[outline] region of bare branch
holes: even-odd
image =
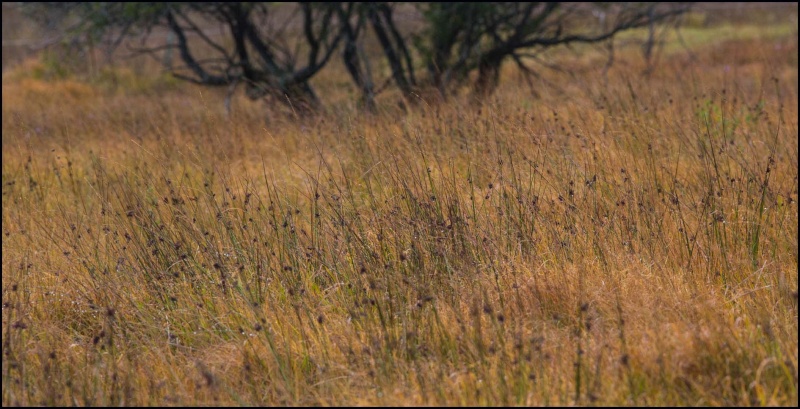
[[[217,85],[225,85],[229,83],[229,80],[224,77],[209,75],[193,57],[189,50],[186,38],[182,28],[178,25],[173,16],[172,12],[168,12],[166,17],[169,25],[178,38],[178,46],[182,58],[188,67],[200,79],[194,80],[202,84],[219,86]],[[186,77],[176,75],[177,78],[186,79]]]
[[[189,30],[198,34],[198,36],[202,39],[209,45],[223,55],[228,61],[233,62],[232,57],[226,49],[206,35],[204,31],[191,21],[191,19],[178,9],[174,9],[173,12],[183,19],[185,23],[189,26]]]

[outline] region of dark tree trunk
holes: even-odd
[[[397,86],[401,89],[405,96],[409,97],[412,91],[410,82],[405,75],[401,59],[387,32],[385,25],[378,12],[374,7],[369,10],[368,16],[378,39],[391,68],[393,77]]]
[[[361,90],[364,107],[369,111],[373,112],[376,108],[374,97],[375,97],[372,81],[365,73],[362,73],[360,59],[358,55],[358,50],[355,41],[351,42],[347,41],[345,45],[344,55],[343,56],[345,65],[353,80]]]
[[[296,114],[301,117],[309,116],[318,111],[322,106],[321,102],[311,86],[306,82],[302,82],[283,87],[279,87],[273,84],[263,83],[248,83],[246,86],[246,93],[249,98],[253,100],[264,98],[284,105],[288,107]]]
[[[360,88],[362,96],[362,102],[367,110],[371,112],[376,110],[374,87],[371,76],[368,70],[362,69],[362,65],[366,63],[359,54],[358,44],[357,43],[359,34],[363,26],[364,19],[359,15],[357,26],[353,27],[350,21],[350,17],[353,11],[353,4],[347,10],[339,3],[337,10],[344,34],[344,43],[343,62],[354,83]]]
[[[474,89],[475,96],[479,98],[485,98],[492,94],[499,84],[500,70],[502,62],[502,58],[498,58],[482,62],[479,66],[478,73]]]
[[[318,111],[322,106],[321,102],[311,86],[306,82],[302,82],[285,87],[282,91],[283,93],[281,100],[285,103],[297,114],[302,117],[304,116],[308,116]]]

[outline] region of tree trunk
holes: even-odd
[[[301,117],[305,117],[311,115],[320,110],[322,105],[318,97],[311,87],[307,82],[300,83],[291,85],[282,90],[283,94],[281,97],[282,102],[286,103],[292,110],[296,114]]]
[[[246,93],[249,98],[253,100],[264,98],[278,102],[290,108],[298,117],[305,117],[314,113],[320,109],[322,105],[318,97],[311,87],[307,82],[304,82],[282,87],[266,83],[248,83],[246,86]]]
[[[392,74],[396,84],[401,90],[406,98],[413,102],[413,98],[409,98],[412,92],[411,84],[404,71],[398,52],[395,48],[390,39],[380,15],[375,8],[370,8],[368,14],[369,19],[391,68]]]
[[[366,67],[367,60],[363,57],[362,52],[359,48],[355,34],[350,30],[346,39],[343,56],[344,63],[347,70],[356,85],[360,88],[362,95],[362,102],[367,110],[371,112],[376,110],[375,101],[374,86],[372,80],[370,71]],[[364,64],[364,70],[362,70],[362,61]]]
[[[478,75],[474,88],[474,96],[481,99],[488,97],[493,93],[499,84],[500,67],[502,62],[502,59],[494,59],[482,62],[479,66]]]

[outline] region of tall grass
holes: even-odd
[[[366,117],[344,107],[302,122],[274,114],[266,123],[263,106],[237,99],[230,117],[211,91],[130,80],[149,89],[128,93],[71,78],[36,79],[21,71],[3,75],[2,247],[3,339],[3,405],[773,405],[797,405],[798,137],[797,116],[797,38],[727,43],[726,53],[695,51],[695,61],[681,53],[669,57],[648,79],[640,75],[645,66],[634,56],[622,56],[605,77],[595,66],[574,67],[579,75],[545,71],[533,90],[511,80],[482,105],[456,100],[438,105],[424,101],[404,114],[394,108]]]

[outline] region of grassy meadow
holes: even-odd
[[[798,405],[798,37],[795,5],[793,25],[752,26],[715,36],[714,26],[687,28],[686,45],[671,37],[649,76],[638,46],[619,47],[612,67],[604,73],[605,55],[591,50],[579,57],[557,51],[552,57],[568,71],[543,69],[529,84],[510,65],[496,94],[479,104],[465,96],[439,104],[421,95],[417,104],[403,104],[389,91],[381,95],[377,114],[362,114],[338,59],[314,81],[328,110],[304,120],[236,93],[226,111],[224,89],[199,88],[158,74],[156,63],[137,61],[70,74],[53,57],[32,58],[2,73],[2,405],[615,405]]]

